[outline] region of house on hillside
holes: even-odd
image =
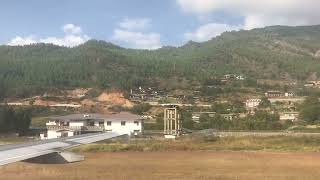
[[[304,85],[304,87],[309,88],[315,87],[315,84],[312,82],[306,82]]]
[[[241,81],[245,80],[245,77],[241,75],[237,75],[236,78],[236,80],[240,80]]]
[[[280,115],[279,119],[281,120],[279,121],[291,121],[293,122],[298,120],[299,114],[298,112],[285,112],[278,114]]]
[[[236,77],[236,75],[232,74],[226,74],[222,77],[226,80],[232,79]]]
[[[226,74],[223,76],[223,80],[227,80],[225,81],[232,80],[245,80],[245,77],[241,75],[231,74]]]
[[[293,92],[287,92],[283,93],[279,91],[269,91],[265,93],[265,96],[268,98],[275,98],[290,97],[294,97],[295,95],[295,93]]]
[[[9,102],[4,105],[13,106],[23,106],[24,104],[20,102]]]
[[[167,97],[167,95],[165,91],[157,89],[153,87],[143,88],[144,87],[140,87],[136,89],[131,89],[130,92],[130,99],[131,101],[140,102],[155,102]]]
[[[142,125],[143,121],[140,116],[125,112],[120,112],[122,113],[103,115],[105,114],[74,114],[63,116],[57,116],[49,117],[49,121],[46,124],[47,130],[48,131],[40,135],[41,139],[49,139],[65,137],[89,133],[101,132],[105,131],[110,132],[115,132],[121,134],[126,134],[130,136],[133,135],[138,135],[142,133],[143,129]]]
[[[304,87],[311,88],[320,88],[320,81],[309,81],[305,83],[304,86]]]
[[[259,106],[261,102],[261,99],[250,99],[246,100],[245,104],[246,108],[253,109],[251,108],[255,108]]]
[[[79,108],[82,106],[79,104],[62,104],[58,103],[58,104],[49,105],[49,107],[62,107],[69,108],[67,107],[72,108]]]
[[[294,92],[286,92],[284,96],[287,97],[292,97],[296,96]]]
[[[193,112],[192,115],[192,121],[195,121],[193,122],[199,123],[200,121],[200,116],[204,114],[209,116],[210,117],[214,117],[216,114],[216,112]]]
[[[221,114],[222,117],[226,120],[231,120],[229,121],[233,120],[238,117],[238,115],[234,113],[229,113],[231,114]]]
[[[144,124],[155,124],[156,122],[156,116],[150,114],[148,115],[142,115],[141,117],[143,120]]]
[[[278,91],[269,91],[265,93],[265,96],[269,98],[273,98],[285,96],[284,95],[282,92]]]

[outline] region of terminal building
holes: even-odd
[[[105,131],[110,132],[115,132],[121,134],[125,134],[130,136],[133,135],[140,135],[143,131],[143,121],[141,116],[136,115],[126,112],[123,112],[115,114],[74,114],[63,116],[57,116],[49,117],[49,121],[46,123],[47,131],[39,135],[41,139],[49,139],[65,137],[89,133],[101,132]]]

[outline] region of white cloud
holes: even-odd
[[[67,24],[62,27],[63,31],[67,34],[81,34],[82,32],[82,31],[81,27],[77,26],[73,24]]]
[[[24,45],[28,45],[37,43],[37,39],[36,41],[35,37],[31,36],[24,37],[16,36],[15,38],[11,39],[9,43],[6,44],[12,46],[16,46],[20,45],[22,46]]]
[[[84,43],[90,39],[90,37],[85,34],[82,33],[82,29],[78,26],[76,26],[72,24],[67,24],[62,27],[62,29],[65,34],[63,37],[52,37],[38,38],[34,36],[28,36],[24,37],[18,36],[10,40],[7,44],[7,45],[14,46],[20,46],[33,44],[40,43],[45,43],[57,45],[59,46],[74,47]]]
[[[184,34],[185,39],[188,40],[192,40],[200,42],[210,40],[210,39],[219,35],[224,32],[229,31],[238,30],[242,28],[241,26],[234,26],[226,24],[222,24],[210,23],[201,26],[193,32],[188,32]]]
[[[243,16],[244,18],[244,23],[243,25],[245,29],[249,29],[271,25],[311,25],[320,23],[320,11],[317,9],[320,5],[320,1],[318,0],[250,0],[176,0],[177,3],[181,8],[184,12],[189,13],[195,14],[198,16],[203,16],[209,14],[213,12],[217,12],[221,11],[236,15]]]
[[[130,48],[143,49],[157,49],[161,47],[161,36],[159,33],[151,32],[147,31],[148,28],[152,26],[151,21],[151,19],[145,18],[124,18],[119,24],[118,22],[118,27],[114,29],[113,35],[111,38],[112,40],[125,45],[126,46]]]
[[[115,29],[114,32],[112,39],[116,41],[122,42],[128,45],[129,47],[141,49],[156,49],[161,47],[160,34],[156,33],[150,33],[136,32],[120,29]]]
[[[60,46],[72,47],[77,46],[84,43],[90,39],[87,35],[79,35],[81,36],[73,35],[67,35],[61,38],[53,37],[49,37],[42,39],[39,40],[39,42],[44,43],[54,44]]]
[[[143,30],[149,27],[150,25],[151,27],[151,20],[147,18],[132,18],[134,19],[128,18],[123,19],[119,24],[119,27],[127,30]]]

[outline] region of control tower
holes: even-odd
[[[167,105],[164,109],[164,135],[167,137],[176,137],[181,135],[182,131],[182,124],[180,119],[179,108],[177,105]]]

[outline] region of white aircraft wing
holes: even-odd
[[[11,163],[30,159],[54,153],[58,153],[68,148],[69,148],[84,144],[87,144],[117,137],[123,135],[115,133],[108,132],[103,133],[85,134],[86,135],[75,136],[66,138],[62,138],[46,140],[38,141],[30,143],[10,145],[4,145],[0,146],[0,165],[3,165]]]

